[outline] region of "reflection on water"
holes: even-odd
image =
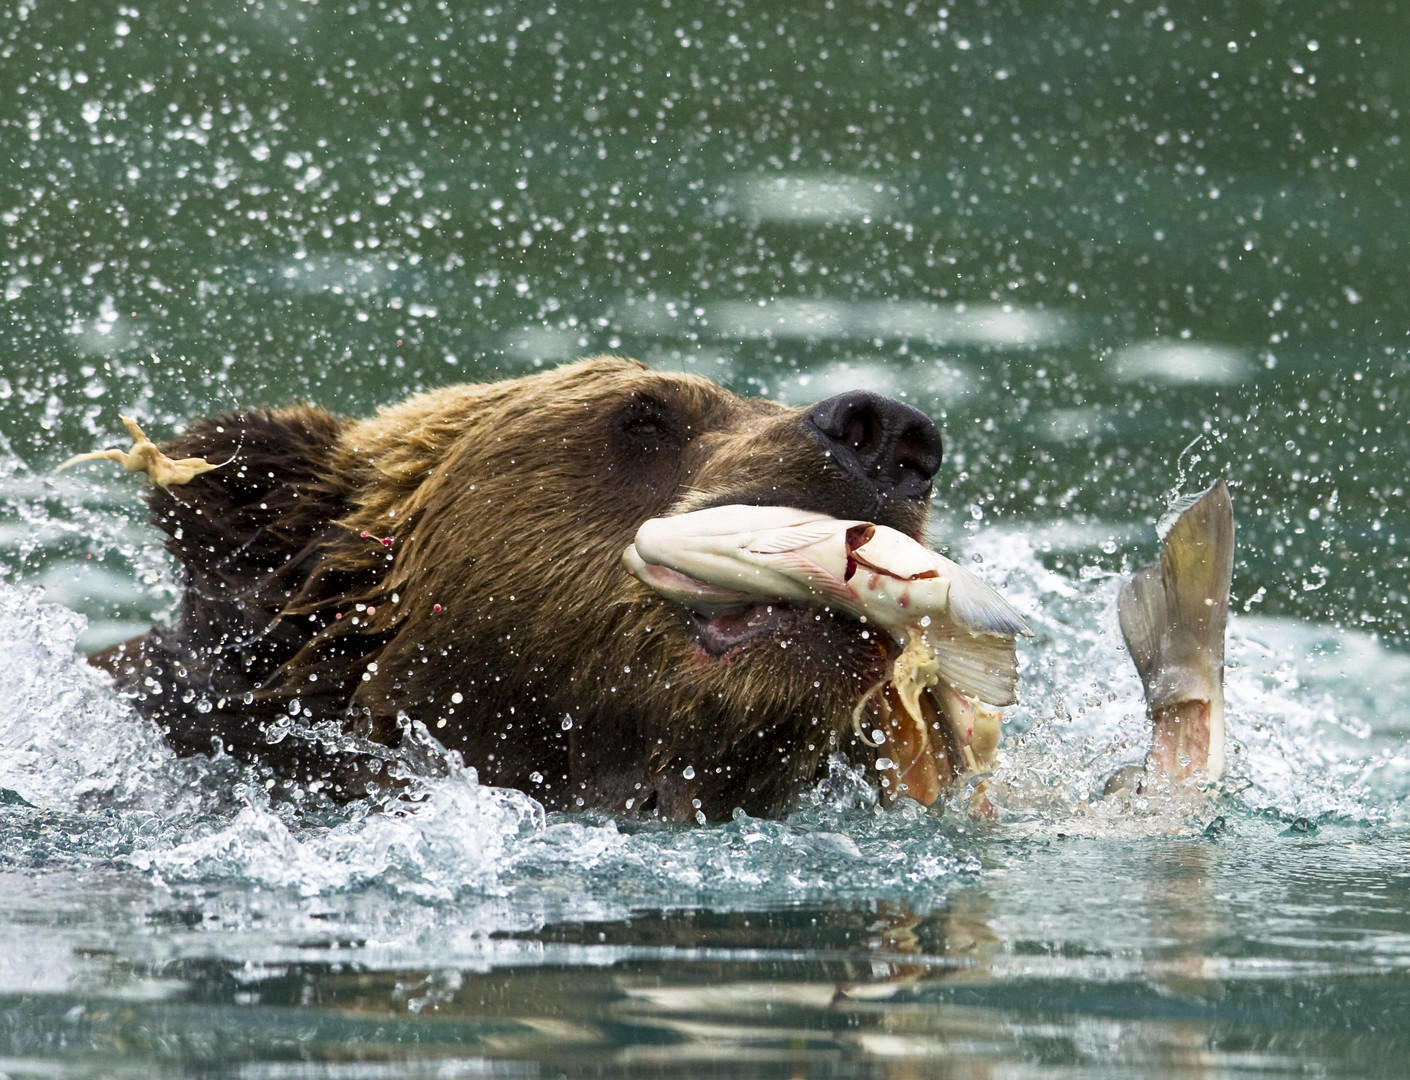
[[[1207,343],[1195,344],[1184,342],[1147,342],[1121,350],[1113,359],[1113,375],[1117,380],[1130,381],[1146,379],[1159,383],[1176,384],[1186,383],[1237,384],[1245,380],[1250,373],[1249,361],[1239,350],[1221,347]]]
[[[944,307],[932,304],[779,299],[762,299],[755,301],[729,301],[696,308],[685,302],[656,301],[629,305],[623,321],[631,329],[642,332],[695,333],[732,340],[767,339],[787,340],[874,339],[879,342],[915,341],[932,346],[964,346],[1033,347],[1058,343],[1068,334],[1069,320],[1058,314],[1038,309],[1023,309],[1007,304],[961,304]]]
[[[889,215],[898,204],[898,192],[887,183],[855,176],[822,174],[808,175],[794,173],[776,177],[747,180],[734,185],[737,191],[735,198],[748,215],[762,222],[812,223],[855,222],[866,224]],[[730,208],[728,203],[717,207],[717,212],[728,215]]]
[[[154,1066],[225,1061],[256,1058],[285,1045],[314,1060],[523,1062],[554,1069],[763,1075],[846,1067],[866,1075],[899,1076],[938,1058],[972,1076],[1018,1061],[1058,1071],[1165,1069],[1191,1075],[1287,1069],[1310,1054],[1332,1073],[1388,1065],[1410,1049],[1395,1019],[1410,1005],[1404,977],[1410,949],[1402,912],[1410,893],[1404,840],[1352,835],[1284,837],[1257,827],[1205,840],[983,840],[984,875],[938,894],[920,910],[897,902],[630,912],[603,918],[570,918],[509,932],[464,933],[456,905],[427,907],[374,894],[325,899],[307,918],[289,898],[218,885],[160,893],[138,882],[106,885],[106,915],[54,896],[74,921],[59,934],[21,874],[0,877],[14,923],[35,925],[27,944],[6,941],[5,992],[43,995],[0,1049],[4,1056],[78,1064],[113,1054]]]
[[[541,812],[527,797],[480,787],[466,771],[426,783],[390,812],[268,803],[259,782],[229,763],[178,762],[73,653],[78,617],[6,586],[3,695],[20,706],[0,723],[0,929],[0,997],[18,1021],[0,1034],[6,1071],[85,1070],[116,1057],[147,1074],[243,1061],[241,1075],[278,1075],[291,1048],[314,1062],[303,1075],[376,1075],[391,1063],[491,1073],[519,1068],[651,1075],[844,1073],[898,1077],[939,1068],[1005,1076],[1021,1061],[1040,1073],[1161,1070],[1198,1075],[1288,1068],[1299,1059],[1334,1072],[1410,1052],[1397,1023],[1410,964],[1410,839],[1404,831],[1405,772],[1388,768],[1404,741],[1357,717],[1377,700],[1347,693],[1367,664],[1384,677],[1376,692],[1404,695],[1410,671],[1375,643],[1282,621],[1233,620],[1229,711],[1236,749],[1228,792],[1215,803],[1156,795],[1118,805],[1097,799],[1106,773],[1145,748],[1139,689],[1116,648],[1103,649],[1115,576],[1067,573],[1042,559],[1083,557],[1081,530],[1036,548],[1022,531],[977,536],[988,570],[1032,616],[1037,638],[1003,758],[989,784],[999,823],[905,805],[885,811],[864,779],[842,768],[785,822],[747,818],[698,830]]]
[[[1037,346],[1059,342],[1064,335],[1064,318],[1039,310],[1026,310],[1007,305],[957,305],[949,309],[920,304],[837,302],[777,299],[768,301],[722,303],[705,309],[699,319],[702,326],[725,338],[808,339],[876,339],[883,341],[914,339],[933,346]]]

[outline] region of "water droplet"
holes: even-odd
[[[690,780],[695,778],[696,773],[693,766],[686,766],[682,774],[685,779]]]
[[[564,717],[561,723],[562,730],[567,731],[571,730],[575,724],[570,714]]]

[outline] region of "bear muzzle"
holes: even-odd
[[[931,419],[918,408],[869,391],[857,390],[831,397],[813,406],[806,414],[804,425],[822,442],[827,453],[845,473],[871,487],[880,500],[927,498],[944,455],[940,433]]]

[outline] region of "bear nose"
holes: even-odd
[[[831,397],[813,406],[804,421],[820,436],[839,465],[852,476],[869,482],[880,494],[900,498],[922,498],[929,493],[933,476],[939,469],[942,458],[941,436],[931,419],[917,408],[875,393],[858,390]]]

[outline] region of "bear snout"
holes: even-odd
[[[869,484],[882,499],[922,499],[928,496],[942,460],[942,444],[939,430],[925,413],[905,403],[869,391],[857,390],[831,397],[814,405],[806,415],[805,424],[823,443],[835,462],[850,476]]]

